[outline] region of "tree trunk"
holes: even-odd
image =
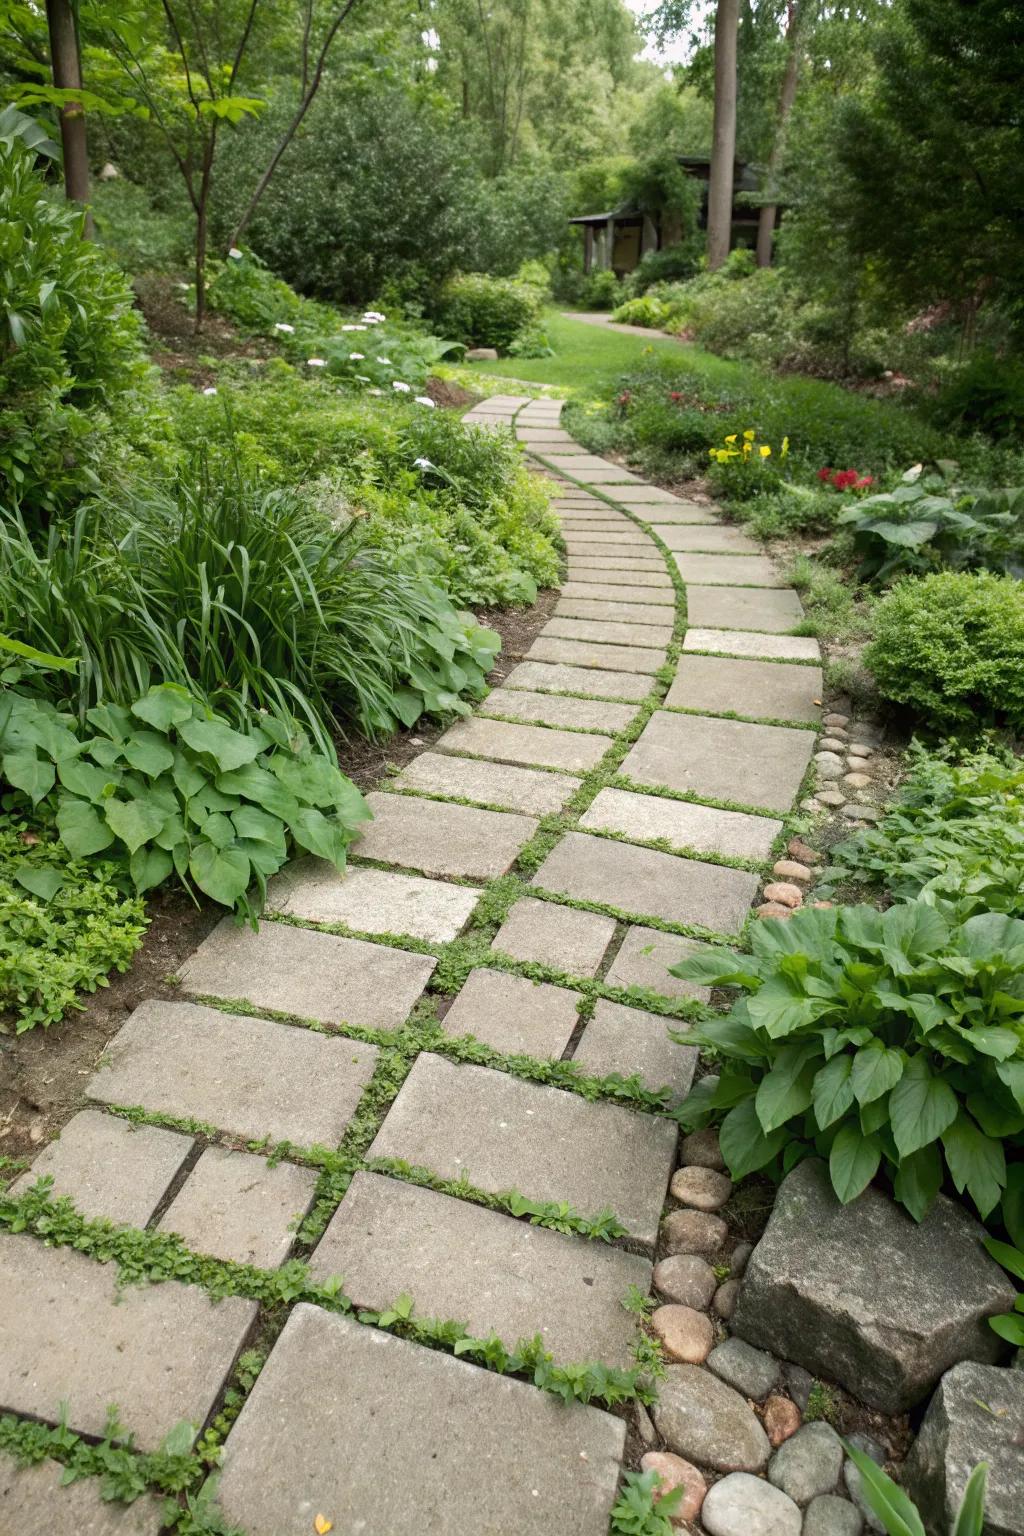
[[[717,0],[714,49],[715,79],[712,150],[708,198],[707,256],[709,269],[715,270],[725,262],[730,249],[736,130],[738,0]]]
[[[788,49],[785,69],[780,92],[776,130],[766,173],[766,190],[774,197],[776,190],[776,180],[783,160],[788,122],[798,87],[800,60],[800,26],[806,6],[799,0],[790,0],[786,37]],[[757,263],[759,267],[771,266],[774,233],[777,216],[777,203],[764,203],[760,210],[757,243]]]
[[[78,37],[74,14],[68,0],[45,0],[54,86],[62,90],[81,90],[82,83]],[[68,101],[60,108],[60,123],[66,196],[69,201],[87,206],[89,196],[89,175],[84,107],[79,103]],[[83,233],[86,238],[92,238],[93,228],[91,213],[87,209]]]

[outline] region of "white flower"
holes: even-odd
[[[237,260],[243,259],[243,252],[237,248],[231,247],[228,253],[230,259]]]
[[[313,357],[307,359],[307,366],[320,368],[326,366],[326,360],[321,358]]]
[[[361,317],[365,321],[369,321],[379,323],[383,322],[386,318],[383,312],[375,311],[368,311]]]
[[[341,327],[342,332],[349,332],[366,331],[368,326],[361,324],[346,324]]]
[[[182,291],[188,291],[191,286],[189,283],[182,281],[178,281],[175,286]]]
[[[411,386],[401,381],[396,380],[392,382],[393,390],[404,393],[411,393]]]
[[[434,469],[435,467],[429,459],[421,456],[414,460],[414,467],[418,467],[424,469]]]
[[[348,355],[350,360],[365,360],[365,354],[357,352],[352,352]]]
[[[435,408],[435,403],[432,398],[424,396],[416,396],[414,398],[416,403],[432,408]]]
[[[274,328],[277,331],[289,334],[294,334],[294,326],[286,322],[276,322]]]
[[[381,317],[375,314],[366,313],[361,317],[363,322],[368,325],[377,325],[381,323]]]
[[[366,376],[357,375],[353,377],[355,377],[356,381],[366,383],[368,384],[372,382],[370,378]]]
[[[208,386],[203,389],[203,394],[207,396],[212,396],[217,394],[217,389],[213,386]]]
[[[377,362],[385,366],[393,366],[393,365],[390,359],[383,356],[377,356]]]
[[[375,387],[369,390],[368,393],[372,395],[379,396],[383,395],[383,390],[379,388]]]

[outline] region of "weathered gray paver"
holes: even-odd
[[[664,559],[653,544],[636,544],[606,536],[609,542],[603,544],[597,535],[577,536],[565,535],[569,566],[576,564],[592,567],[596,565],[624,570],[664,570]]]
[[[463,758],[443,752],[424,752],[412,760],[394,780],[396,787],[415,789],[432,795],[455,797],[534,816],[539,816],[560,810],[579,786],[580,780],[569,774],[506,764],[481,758]]]
[[[366,796],[375,820],[365,825],[356,850],[362,857],[418,870],[429,875],[457,875],[487,880],[505,873],[514,861],[521,847],[535,834],[537,821],[522,815],[488,811],[455,804],[444,805],[410,796],[376,793]]]
[[[495,1049],[507,1054],[525,1054],[541,1059],[560,1058],[576,1027],[579,995],[571,990],[500,971],[481,968],[472,972],[442,1020],[443,1031],[454,1037],[471,1035]]]
[[[203,1153],[159,1222],[161,1230],[178,1233],[193,1251],[264,1268],[276,1267],[288,1257],[294,1242],[296,1218],[305,1215],[313,1199],[317,1178],[316,1171],[282,1161],[271,1167],[265,1158],[211,1145]]]
[[[555,696],[523,690],[496,688],[480,706],[481,715],[513,716],[526,722],[538,722],[553,726],[567,727],[612,736],[622,730],[635,718],[637,711],[633,706],[602,701]]]
[[[172,1428],[184,1418],[200,1427],[214,1405],[256,1318],[257,1303],[234,1296],[212,1302],[200,1288],[169,1281],[158,1285],[117,1287],[117,1270],[67,1248],[48,1248],[32,1236],[0,1236],[0,1409],[56,1422],[65,1403],[68,1428],[92,1436],[101,1437],[111,1403],[141,1450],[154,1451]]]
[[[762,546],[734,528],[724,525],[687,526],[683,525],[667,525],[660,530],[660,536],[666,547],[675,551],[752,556],[761,552]]]
[[[625,1078],[638,1075],[649,1090],[672,1089],[667,1103],[675,1105],[683,1101],[690,1089],[699,1052],[696,1047],[679,1044],[670,1038],[668,1029],[685,1030],[686,1025],[639,1009],[602,999],[598,1003],[573,1054],[573,1059],[595,1076],[605,1076],[615,1073]]]
[[[673,592],[672,582],[663,565],[658,569],[652,565],[639,570],[622,570],[619,561],[614,569],[609,562],[595,562],[575,561],[561,590],[564,595],[570,595],[576,587],[612,586],[629,589],[635,593],[638,589],[659,590],[671,596]],[[653,600],[664,602],[665,598],[660,596]]]
[[[641,484],[615,495],[615,499],[625,504],[661,504],[681,506],[688,506],[692,505],[668,490],[651,485]]]
[[[36,1159],[29,1171],[11,1187],[11,1194],[22,1194],[43,1176],[53,1177],[52,1197],[70,1197],[81,1214],[90,1219],[105,1219],[141,1228],[150,1219],[195,1144],[190,1137],[157,1127],[145,1126],[134,1127],[122,1119],[93,1110],[78,1113]]]
[[[332,1520],[338,1536],[364,1531],[379,1536],[418,1531],[438,1536],[551,1536],[605,1536],[616,1490],[626,1424],[590,1406],[566,1405],[536,1388],[302,1303],[294,1311],[227,1439],[218,1497],[225,1513],[251,1536],[308,1536],[317,1512]]]
[[[668,706],[709,712],[726,711],[758,718],[814,722],[820,720],[823,680],[821,669],[811,666],[696,655],[680,656],[675,677],[665,701]]]
[[[627,990],[639,987],[672,998],[693,998],[706,1003],[710,999],[710,988],[674,977],[669,972],[669,967],[705,947],[696,941],[666,933],[660,930],[639,925],[629,928],[619,949],[605,975],[606,984]]]
[[[653,1246],[675,1150],[675,1123],[605,1102],[588,1102],[576,1094],[524,1081],[484,1067],[455,1065],[433,1054],[420,1054],[368,1152],[369,1157],[397,1158],[428,1168],[443,1178],[467,1177],[471,1183],[492,1193],[515,1189],[532,1199],[569,1202],[579,1213],[590,1216],[610,1207],[633,1238]]]
[[[104,1500],[101,1493],[101,1479],[85,1478],[64,1486],[65,1467],[56,1461],[46,1460],[33,1465],[19,1466],[14,1457],[0,1452],[0,1530],[7,1536],[110,1536],[156,1536],[163,1529],[162,1502],[157,1496],[144,1495],[129,1505]]]
[[[311,1271],[316,1281],[343,1274],[346,1294],[359,1306],[381,1311],[403,1293],[414,1296],[418,1317],[459,1320],[478,1338],[494,1332],[509,1345],[538,1333],[559,1362],[598,1360],[611,1366],[627,1367],[635,1328],[620,1302],[632,1284],[646,1294],[652,1278],[649,1260],[606,1245],[540,1228],[487,1208],[375,1174],[359,1172],[311,1259]]]
[[[583,601],[590,605],[606,602],[614,606],[633,605],[674,610],[674,598],[671,586],[667,581],[654,584],[635,585],[628,577],[622,583],[601,580],[593,581],[567,580],[562,585],[560,603],[570,601]]]
[[[545,625],[542,633],[546,636],[592,642],[660,647],[667,646],[672,637],[672,625],[640,622],[618,622],[606,619],[575,618],[556,615]]]
[[[247,1001],[258,1008],[290,1013],[324,1023],[348,1023],[364,1027],[395,1028],[406,1019],[437,963],[430,957],[280,923],[264,922],[257,933],[225,917],[181,969],[182,989],[195,995]]]
[[[607,916],[526,897],[515,903],[494,938],[492,948],[520,960],[543,964],[572,976],[594,976],[616,929],[615,919]]]
[[[532,644],[526,658],[558,664],[563,664],[653,675],[665,661],[665,650],[647,647],[604,644],[555,638],[547,639],[542,635]]]
[[[106,1048],[101,1065],[85,1087],[87,1098],[104,1103],[141,1106],[151,1111],[200,1120],[251,1140],[290,1141],[299,1146],[336,1145],[373,1071],[378,1054],[376,1047],[264,1019],[234,1016],[195,1004],[149,1000],[139,1006]]]
[[[523,661],[504,679],[504,687],[510,690],[523,689],[583,695],[597,699],[608,699],[614,701],[640,701],[646,698],[651,688],[649,677],[641,674],[529,661]]]
[[[784,812],[792,808],[816,740],[811,732],[791,727],[755,724],[733,720],[656,711],[621,766],[624,774],[639,782]]]
[[[479,897],[480,890],[369,867],[349,867],[343,874],[329,861],[308,856],[294,861],[272,881],[268,890],[268,909],[309,921],[339,923],[363,932],[405,935],[426,941],[445,942],[454,939],[465,925]]]
[[[721,520],[715,513],[706,508],[688,504],[681,504],[675,507],[656,504],[651,506],[635,505],[625,502],[623,504],[631,507],[658,531],[661,526],[709,526],[718,524]]]
[[[590,537],[608,534],[617,536],[619,542],[623,542],[619,536],[624,529],[633,529],[634,525],[623,515],[610,513],[600,517],[592,516],[592,509],[584,509],[577,513],[560,512],[559,519],[564,533],[569,535],[576,534],[584,534]],[[647,538],[638,530],[634,530],[637,534],[636,542]]]
[[[674,557],[679,573],[687,584],[780,588],[787,586],[786,580],[768,557],[761,555],[732,555],[689,553],[676,553]]]
[[[477,717],[455,724],[438,739],[437,747],[455,753],[467,753],[509,762],[572,771],[587,771],[598,763],[608,749],[607,739],[602,737],[532,725],[520,725]]]
[[[649,537],[624,518],[619,525],[606,529],[594,528],[591,523],[582,528],[563,527],[563,539],[570,554],[575,550],[596,546],[598,551],[624,549],[631,553],[654,553]]]
[[[743,924],[758,884],[756,875],[735,869],[708,864],[633,845],[574,832],[566,835],[541,865],[532,883],[553,893],[614,908],[640,917],[649,916],[684,925],[699,925],[722,934],[735,933]]]
[[[660,605],[603,599],[588,599],[576,597],[562,598],[556,604],[553,617],[660,627],[667,628],[670,636],[675,616],[675,607],[671,602]]]
[[[790,589],[761,589],[702,587],[694,584],[687,586],[687,617],[691,626],[737,630],[752,630],[780,634],[789,631],[803,619],[804,611],[798,595]]]
[[[628,837],[646,841],[665,840],[675,848],[759,860],[767,858],[775,838],[782,829],[782,822],[775,819],[719,809],[662,797],[643,795],[612,788],[602,789],[580,821],[581,827],[619,832]]]
[[[817,640],[811,637],[792,636],[784,634],[768,634],[745,630],[705,629],[692,628],[688,630],[684,642],[684,652],[712,652],[747,658],[775,659],[783,661],[820,661],[820,648]]]

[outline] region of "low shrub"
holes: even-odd
[[[721,1076],[699,1085],[680,1113],[689,1128],[722,1114],[721,1149],[734,1179],[768,1166],[787,1169],[806,1154],[827,1157],[833,1186],[842,1202],[853,1200],[881,1170],[892,1180],[895,1197],[920,1221],[945,1180],[970,1197],[984,1219],[1000,1208],[1011,1235],[1024,1224],[1024,1038],[1018,1025],[1023,1013],[1024,921],[986,912],[960,922],[922,900],[879,911],[871,906],[800,910],[786,923],[761,922],[752,927],[752,954],[707,949],[672,968],[675,975],[710,985],[739,987],[745,993],[726,1015],[686,1038],[717,1052]]]
[[[693,277],[700,267],[702,243],[699,237],[646,253],[628,278],[626,286],[631,297],[639,297],[657,284],[684,281]]]
[[[943,572],[921,578],[904,578],[878,603],[874,611],[874,639],[863,655],[883,698],[907,706],[934,730],[975,731],[985,726],[1004,722],[1016,730],[1024,729],[1024,586],[1018,581],[984,572]]]
[[[587,275],[582,285],[581,302],[585,309],[596,310],[614,309],[625,300],[626,295],[623,285],[612,269],[599,269]]]
[[[955,903],[962,916],[991,910],[1024,919],[1024,762],[988,746],[976,752],[957,754],[947,747],[933,753],[916,741],[909,751],[909,771],[897,797],[878,824],[833,847],[828,883],[847,879],[882,888],[896,899]]]
[[[722,444],[709,450],[710,459],[709,478],[716,493],[727,500],[742,502],[777,491],[782,485],[781,470],[789,453],[789,439],[785,436],[776,450],[769,442],[758,442],[756,430],[748,427],[740,433],[727,434]]]
[[[826,534],[835,530],[841,506],[836,498],[803,485],[786,484],[773,491],[767,492],[750,501],[730,506],[729,511],[743,522],[755,537],[765,540]]]
[[[962,430],[978,429],[995,438],[1020,441],[1024,436],[1024,363],[1018,358],[998,357],[988,352],[979,352],[967,365],[958,370],[940,391],[931,408],[932,415],[940,426]]]
[[[670,306],[653,294],[646,294],[640,297],[632,298],[621,304],[614,310],[613,317],[615,322],[659,329],[667,328],[672,316],[672,311]]]
[[[83,1007],[78,995],[106,985],[106,975],[113,970],[125,972],[148,926],[142,901],[117,889],[115,864],[75,859],[58,839],[43,836],[23,822],[11,820],[0,832],[0,1033],[12,1022],[17,1033],[59,1021],[68,1009]]]
[[[492,347],[505,353],[519,333],[535,325],[539,318],[544,294],[535,284],[470,272],[451,279],[443,290],[438,309],[438,321],[448,334],[467,345]]]

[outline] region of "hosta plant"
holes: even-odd
[[[764,922],[753,927],[751,955],[708,948],[673,966],[673,974],[706,984],[739,987],[744,994],[727,1014],[686,1038],[718,1053],[721,1075],[695,1090],[680,1113],[689,1127],[721,1115],[721,1149],[735,1179],[770,1165],[788,1168],[809,1152],[828,1158],[833,1187],[842,1202],[853,1200],[881,1170],[890,1178],[896,1198],[920,1220],[945,1181],[969,1196],[984,1219],[1000,1208],[1012,1236],[1024,1229],[1024,922],[996,913],[979,914],[962,923],[921,900],[878,911],[872,906],[800,910],[788,923]]]
[[[30,804],[36,816],[52,822],[74,859],[101,855],[120,862],[138,893],[156,887],[174,872],[191,893],[194,889],[252,919],[262,906],[267,881],[285,862],[292,846],[326,858],[342,869],[353,832],[370,814],[358,790],[326,756],[315,753],[299,730],[272,716],[256,716],[247,732],[235,728],[175,684],[156,685],[129,707],[103,704],[88,710],[85,727],[40,699],[9,690],[0,695],[0,774],[7,791],[0,798],[4,810],[23,811]]]

